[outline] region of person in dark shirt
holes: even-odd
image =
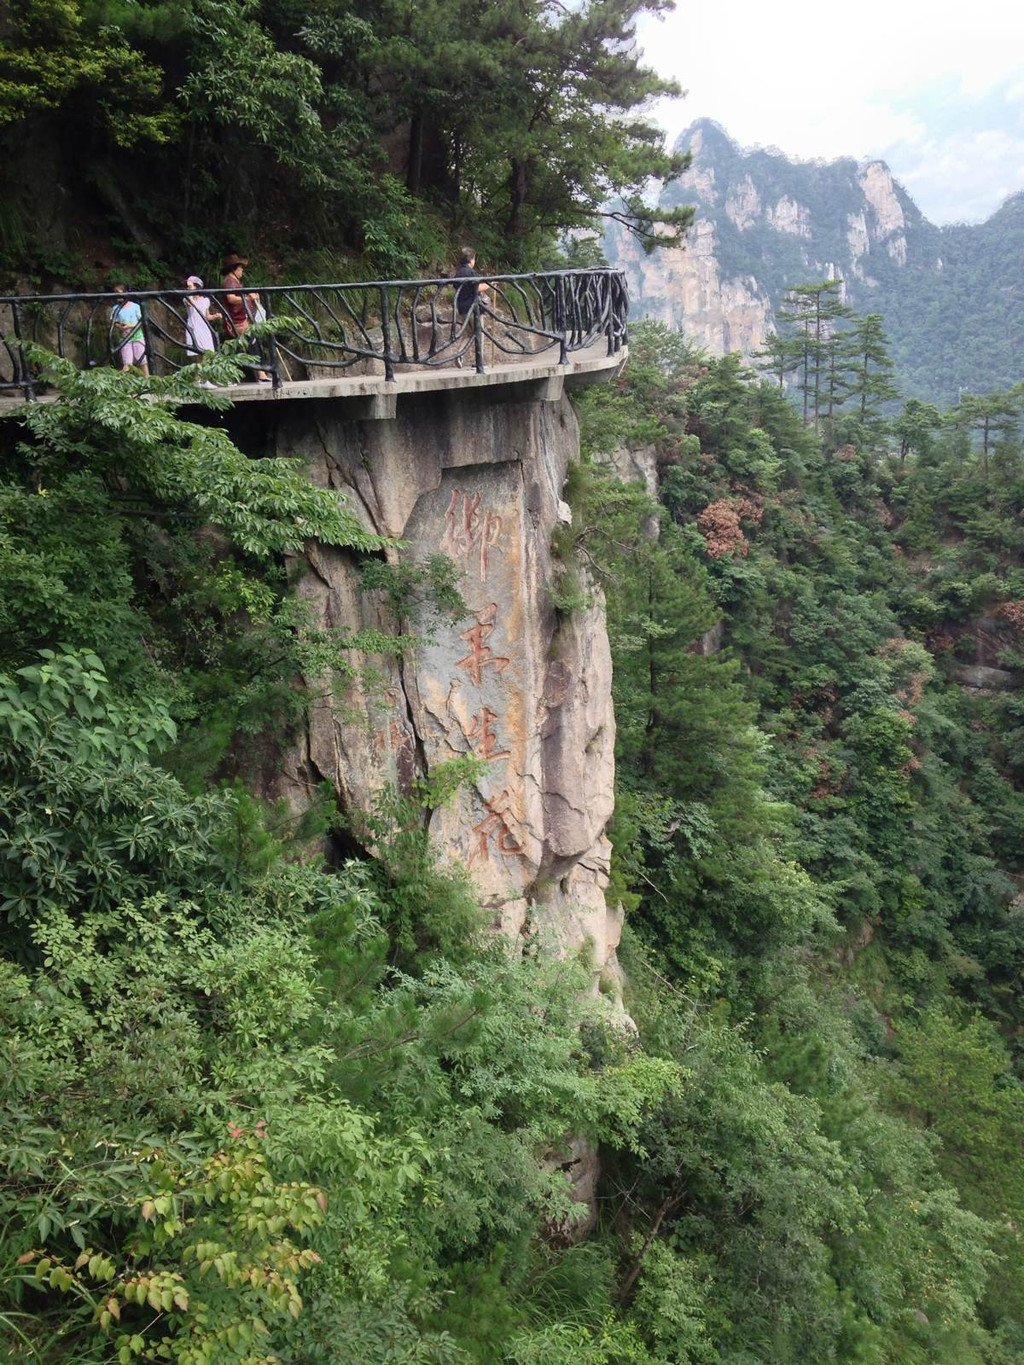
[[[455,301],[458,329],[460,335],[465,325],[468,317],[480,301],[481,296],[489,291],[490,286],[486,282],[480,281],[475,271],[476,253],[474,248],[467,246],[460,251],[460,262],[453,279],[464,281],[456,289]],[[461,353],[455,360],[456,367],[462,367],[464,358]]]
[[[456,309],[460,325],[464,322],[466,317],[482,295],[489,291],[489,286],[486,282],[480,281],[475,271],[476,257],[475,249],[467,246],[463,248],[460,254],[460,263],[453,278],[466,281],[459,285],[456,291]]]

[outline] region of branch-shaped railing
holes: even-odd
[[[276,387],[293,380],[323,378],[343,373],[381,376],[391,382],[401,370],[472,365],[476,372],[546,354],[568,365],[570,354],[603,344],[609,356],[618,352],[627,340],[628,293],[623,272],[606,268],[478,277],[488,288],[474,295],[464,280],[437,279],[217,289],[0,297],[0,391],[21,391],[28,400],[36,396],[43,381],[28,348],[34,342],[83,368],[121,364],[127,334],[114,317],[118,305],[130,300],[139,306],[138,344],[123,355],[132,364],[145,359],[152,373],[171,373],[201,358],[202,352],[248,335],[253,321],[277,322],[278,326],[253,332],[237,357],[253,378],[265,374]],[[245,301],[243,320],[237,294]]]

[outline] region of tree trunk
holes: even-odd
[[[648,683],[650,696],[641,759],[641,769],[646,776],[653,776],[653,758],[658,726],[657,701],[658,687],[658,674],[655,653],[654,637],[650,636],[647,641]],[[648,606],[653,620],[654,602],[654,593],[653,578],[649,574],[648,587]]]
[[[522,212],[527,196],[527,169],[525,161],[513,159],[510,164],[509,188],[510,208],[507,227],[510,236],[514,238],[521,237],[523,228]]]
[[[421,110],[415,110],[410,121],[406,175],[406,188],[411,193],[417,193],[421,187],[422,177],[423,143],[423,116]]]
[[[623,1281],[619,1293],[620,1302],[625,1305],[629,1300],[645,1259],[666,1217],[677,1210],[685,1201],[685,1193],[677,1193],[667,1197],[657,1209],[649,1229],[636,1260]]]

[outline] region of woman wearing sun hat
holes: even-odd
[[[242,274],[249,261],[232,252],[223,261],[224,276],[221,287],[229,292],[223,296],[222,302],[229,326],[229,332],[232,337],[241,336],[249,327],[251,318],[250,309],[254,309],[258,301],[258,295],[254,293],[242,294]],[[260,382],[269,382],[269,376],[261,369],[256,372],[255,378]]]
[[[217,348],[211,325],[211,300],[199,291],[203,289],[203,280],[195,274],[186,277],[185,286],[190,292],[186,297],[186,321],[185,325],[187,353],[190,360],[195,360]]]

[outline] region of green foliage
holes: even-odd
[[[519,950],[485,933],[468,879],[437,867],[426,829],[432,812],[478,771],[465,759],[382,799],[353,829],[367,853],[328,871],[315,854],[315,839],[339,819],[327,798],[300,820],[264,810],[243,783],[211,785],[196,755],[241,749],[238,733],[284,707],[296,673],[342,675],[343,649],[394,647],[386,636],[318,638],[292,597],[281,559],[313,537],[359,555],[391,551],[287,461],[246,462],[219,429],[184,422],[175,408],[210,395],[188,372],[169,381],[69,371],[39,353],[60,394],[10,423],[4,454],[4,603],[10,625],[0,686],[0,844],[6,929],[0,975],[0,1141],[8,1158],[0,1188],[2,1329],[34,1360],[315,1361],[484,1360],[505,1349],[500,1324],[524,1330],[538,1234],[576,1221],[561,1154],[572,1133],[637,1152],[643,1117],[679,1080],[676,1064],[635,1051],[611,1025],[606,1001],[589,997],[590,963]],[[397,613],[462,609],[450,567],[398,563],[366,573],[367,591],[387,592]],[[466,1313],[448,1311],[457,1291]]]
[[[624,944],[629,1006],[647,1050],[681,1064],[685,1080],[650,1117],[643,1160],[615,1156],[609,1186],[630,1321],[657,1360],[1015,1361],[1020,1349],[1018,1216],[1011,1153],[1018,1148],[1019,911],[1001,867],[1018,875],[1015,706],[1012,696],[963,694],[958,659],[1015,659],[1020,460],[1010,430],[996,438],[979,417],[973,440],[919,404],[895,423],[901,449],[887,457],[885,424],[871,422],[871,396],[859,391],[855,451],[823,417],[830,394],[811,354],[807,412],[826,428],[824,449],[774,382],[692,352],[659,326],[634,329],[640,372],[613,392],[584,396],[580,406],[587,461],[573,484],[587,489],[571,531],[579,562],[604,586],[614,650],[619,754],[612,885],[633,919]],[[601,461],[610,454],[617,470],[657,478],[660,508]],[[957,1023],[963,999],[990,1016]],[[808,336],[817,342],[813,295]]]
[[[361,583],[364,591],[382,591],[400,626],[405,628],[433,615],[452,622],[465,618],[469,613],[459,590],[460,570],[449,556],[440,553],[430,556],[424,564],[415,564],[400,558],[396,564],[372,557],[364,561],[361,571]]]
[[[0,53],[0,121],[53,156],[76,211],[57,237],[111,233],[116,253],[161,274],[152,244],[168,263],[187,258],[208,277],[224,252],[240,245],[276,273],[289,275],[318,260],[331,277],[411,277],[448,270],[463,240],[472,240],[495,269],[551,264],[559,236],[599,228],[612,216],[651,248],[677,239],[693,211],[652,207],[648,186],[677,178],[689,159],[665,150],[663,133],[644,113],[649,100],[680,91],[637,60],[634,45],[637,20],[669,9],[671,0],[589,0],[568,10],[551,0],[500,1],[482,11],[463,0],[408,6],[329,0],[312,8],[287,0],[149,0],[47,0],[15,4]],[[37,160],[14,158],[4,167],[5,200],[31,206]],[[6,244],[5,265],[14,272],[58,262],[57,253],[13,236]]]
[[[360,841],[377,854],[371,872],[389,906],[388,926],[398,952],[416,957],[434,946],[446,957],[458,957],[463,948],[472,946],[484,924],[468,878],[439,871],[427,828],[432,811],[446,804],[459,787],[479,777],[483,762],[466,756],[436,767],[429,777],[414,778],[407,793],[386,787],[369,812],[353,812],[349,820]]]
[[[226,751],[243,774],[247,729],[272,756],[269,726],[299,713],[295,676],[345,680],[341,650],[400,647],[385,636],[319,640],[295,602],[283,562],[312,536],[347,553],[399,622],[429,629],[431,614],[463,610],[450,566],[408,563],[286,462],[245,462],[219,429],[184,422],[175,409],[209,394],[189,375],[154,381],[52,370],[61,398],[9,423],[2,459],[5,640],[0,689],[0,846],[6,930],[0,973],[0,1331],[11,1358],[84,1365],[114,1360],[362,1365],[686,1365],[817,1360],[1012,1365],[1021,1358],[1022,923],[1014,879],[1023,875],[1021,706],[1014,694],[963,690],[964,661],[1018,669],[1024,654],[1019,520],[1024,494],[1013,438],[940,426],[907,404],[899,453],[826,451],[775,383],[694,352],[675,333],[638,328],[635,377],[581,398],[584,451],[566,486],[574,520],[555,537],[564,599],[606,608],[615,661],[619,789],[610,893],[629,910],[622,952],[633,1033],[595,982],[588,952],[567,956],[530,921],[513,943],[490,932],[467,874],[437,862],[430,826],[481,765],[465,757],[382,793],[370,811],[339,814],[328,791],[302,821],[208,775]],[[602,1160],[597,1229],[580,1244],[568,1173],[594,1149]],[[369,41],[347,26],[337,44]],[[327,828],[334,865],[318,855]]]
[[[273,1182],[259,1148],[265,1133],[261,1123],[250,1138],[235,1124],[230,1134],[241,1150],[217,1152],[198,1170],[188,1170],[159,1152],[142,1151],[137,1159],[143,1188],[151,1192],[137,1210],[142,1227],[127,1241],[117,1259],[85,1247],[70,1267],[42,1253],[28,1252],[17,1262],[31,1268],[35,1288],[70,1294],[92,1309],[91,1322],[109,1341],[121,1365],[140,1359],[170,1360],[181,1365],[250,1362],[272,1331],[266,1319],[302,1313],[297,1276],[320,1260],[313,1250],[299,1247],[287,1233],[304,1239],[322,1219],[325,1196],[313,1187]]]
[[[28,663],[38,649],[69,645],[94,649],[133,697],[161,697],[180,726],[180,746],[171,764],[196,773],[215,767],[233,736],[291,724],[305,703],[293,684],[297,674],[343,679],[353,674],[347,650],[355,644],[377,653],[396,647],[390,638],[365,631],[359,638],[314,628],[292,591],[284,555],[303,549],[309,537],[362,554],[381,550],[381,539],[366,532],[335,493],[314,487],[296,463],[282,459],[248,460],[221,429],[183,420],[177,411],[186,403],[215,408],[224,402],[190,368],[165,379],[98,369],[78,373],[71,365],[36,351],[56,387],[60,401],[26,406],[7,418],[0,451],[0,663],[9,668]],[[226,354],[213,361],[218,379],[235,375],[235,362]],[[438,579],[443,601],[450,602],[453,586]]]
[[[729,1026],[716,1009],[667,990],[632,951],[633,1006],[649,1047],[684,1057],[689,1082],[653,1117],[647,1139],[651,1155],[630,1195],[651,1210],[663,1239],[634,1241],[635,1316],[668,1360],[713,1360],[726,1353],[778,1360],[834,1357],[882,1362],[898,1356],[915,1306],[968,1327],[990,1263],[982,1221],[958,1208],[955,1192],[938,1178],[928,1143],[910,1127],[881,1113],[840,1016],[791,985],[762,1026],[767,1050],[755,1051],[749,1028]],[[816,1067],[796,1064],[803,1049],[814,1050]]]
[[[939,1161],[945,1173],[962,1189],[969,1207],[992,1219],[996,1232],[995,1246],[1001,1257],[991,1277],[990,1296],[993,1306],[1021,1302],[1022,1272],[1020,1227],[1024,1203],[1024,1186],[1020,1173],[1019,1153],[1024,1131],[1024,1088],[1012,1067],[1003,1041],[989,1022],[976,1015],[961,1023],[933,1007],[917,1020],[909,1020],[896,1032],[900,1066],[887,1084],[893,1102],[941,1140]]]
[[[477,910],[465,884],[431,866],[423,810],[449,797],[465,771],[442,773],[412,798],[393,798],[373,820],[380,861],[331,873],[246,834],[247,812],[239,791],[192,797],[150,762],[147,737],[169,739],[164,714],[138,716],[115,701],[95,659],[56,656],[4,683],[7,726],[24,721],[24,740],[4,748],[12,816],[26,814],[47,832],[63,878],[56,888],[44,864],[31,888],[32,916],[9,931],[0,995],[5,1056],[0,1129],[10,1166],[0,1196],[6,1243],[22,1261],[5,1292],[42,1350],[45,1324],[59,1320],[69,1359],[89,1359],[95,1328],[132,1356],[202,1362],[291,1349],[319,1360],[352,1359],[330,1324],[362,1322],[366,1360],[387,1359],[388,1316],[366,1320],[362,1303],[388,1303],[414,1358],[455,1359],[454,1338],[428,1323],[450,1279],[504,1238],[520,1246],[516,1259],[489,1292],[508,1299],[535,1228],[573,1218],[564,1174],[538,1158],[573,1132],[637,1151],[643,1116],[677,1081],[675,1064],[632,1052],[608,1024],[604,1004],[585,995],[588,964],[522,955],[470,931]],[[427,944],[397,971],[386,928],[411,921],[413,884]],[[314,1315],[308,1324],[299,1314],[297,1276],[306,1269]],[[4,830],[15,857],[25,820]],[[226,1125],[240,1147],[224,1151],[219,1139]],[[47,802],[49,782],[59,783],[59,806]]]
[[[0,849],[5,895],[0,911],[11,925],[57,912],[80,898],[93,909],[110,911],[125,900],[165,891],[186,897],[196,890],[210,848],[197,822],[198,811],[182,801],[175,781],[143,759],[158,739],[166,746],[176,732],[165,710],[151,703],[138,714],[114,701],[100,660],[91,654],[56,655],[48,650],[40,663],[0,677],[0,768],[4,809]],[[79,808],[68,805],[68,792],[87,791],[92,797]]]
[[[332,808],[299,822],[262,809],[244,785],[204,785],[193,758],[211,723],[188,714],[190,699],[223,703],[233,681],[220,648],[196,655],[178,633],[204,610],[233,629],[228,648],[281,647],[280,676],[336,666],[291,605],[278,557],[313,536],[358,552],[388,550],[285,462],[248,466],[219,431],[182,422],[172,408],[198,396],[188,376],[125,397],[101,375],[55,376],[68,390],[15,431],[5,454],[8,585],[50,577],[34,603],[9,591],[19,625],[0,684],[0,841],[7,929],[0,973],[0,1139],[8,1159],[0,1190],[2,1328],[35,1360],[303,1361],[336,1362],[489,1360],[532,1327],[527,1307],[541,1232],[575,1223],[562,1154],[572,1134],[639,1154],[644,1115],[679,1083],[676,1063],[639,1052],[612,1024],[606,1000],[589,996],[590,962],[560,959],[541,943],[526,953],[485,933],[467,878],[438,868],[426,832],[431,813],[478,773],[470,759],[440,769],[351,824],[368,853],[327,871],[311,846]],[[399,615],[427,591],[449,612],[460,609],[454,578],[441,566],[409,567],[367,579],[368,590],[389,592]],[[88,555],[71,499],[88,495],[110,532]],[[632,1330],[614,1323],[609,1291],[599,1305],[603,1336],[643,1357]],[[67,626],[70,637],[31,656],[31,646]],[[161,643],[159,666],[139,644],[139,630]],[[190,790],[161,762],[189,769]]]
[[[177,130],[178,121],[172,108],[161,106],[162,71],[114,30],[100,30],[77,0],[14,0],[0,53],[0,126],[13,124],[39,111],[64,109],[73,117],[84,117],[112,143],[125,149],[139,143],[166,143]]]

